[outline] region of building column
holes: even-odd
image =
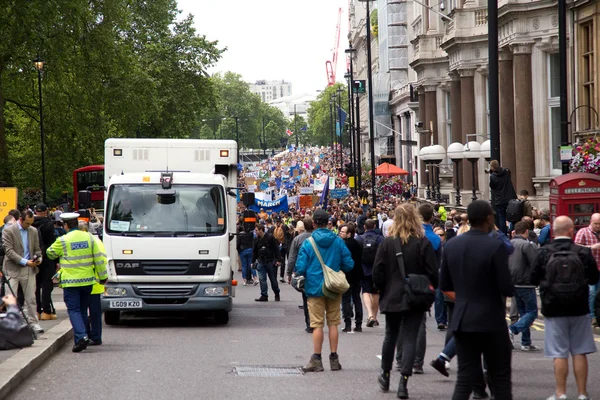
[[[513,64],[512,53],[506,50],[499,52],[499,92],[500,114],[500,153],[501,157],[500,162],[503,167],[507,168],[511,171],[513,186],[516,184],[515,135],[515,115],[514,98],[513,75]]]
[[[457,72],[452,72],[450,75],[451,79],[450,84],[450,114],[452,123],[451,128],[451,142],[453,143],[457,142],[462,143],[461,102],[461,86],[460,77]],[[463,167],[464,162],[460,164],[459,168],[454,167],[455,172],[454,177],[455,180],[453,186],[455,189],[456,185],[456,179],[458,179],[459,183],[464,181]]]
[[[518,44],[513,46],[513,70],[515,91],[514,96],[514,133],[515,143],[519,143],[515,148],[515,169],[513,172],[516,177],[516,185],[515,190],[518,192],[523,189],[529,190],[530,195],[534,193],[533,183],[532,179],[535,175],[535,162],[534,141],[533,110],[532,75],[531,58],[532,44],[527,43],[525,44]]]
[[[464,69],[459,70],[460,80],[460,96],[461,126],[462,138],[461,143],[465,144],[476,139],[475,137],[468,138],[467,135],[476,133],[475,99],[474,84],[474,75],[475,69]],[[463,177],[462,182],[462,188],[469,191],[473,189],[472,170],[472,164],[465,160],[462,164]],[[475,183],[477,189],[477,179]],[[478,175],[476,170],[475,176]]]
[[[437,91],[437,86],[425,86],[425,96],[426,118],[424,129],[429,130],[429,134],[428,143],[430,145],[435,144],[439,144],[438,120],[437,115],[437,99],[436,95]]]

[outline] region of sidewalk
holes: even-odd
[[[40,321],[41,327],[46,331],[42,334],[38,334],[38,338],[31,347],[20,350],[14,350],[0,351],[0,399],[4,398],[35,370],[40,365],[72,338],[72,330],[63,299],[62,290],[56,287],[52,293],[52,298],[57,314],[57,320],[49,321]]]
[[[539,293],[536,288],[537,299],[538,309],[538,315],[537,319],[542,320],[544,319],[544,317],[541,313],[541,302],[540,298]],[[508,318],[509,314],[511,305],[511,298],[507,298],[506,304],[507,316]],[[594,332],[596,335],[600,335],[600,327],[594,327]]]

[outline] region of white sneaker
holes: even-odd
[[[445,366],[446,370],[450,370],[450,362],[446,361],[445,362]]]
[[[533,345],[525,346],[522,345],[521,347],[521,351],[526,352],[535,352],[540,350],[538,347]]]
[[[508,329],[509,337],[511,344],[511,345],[514,349],[514,343],[515,335],[510,329],[509,327]]]
[[[36,324],[32,326],[33,329],[35,333],[44,333],[44,329],[38,324]]]
[[[591,399],[587,396],[582,394],[578,396],[578,400],[589,400]]]
[[[553,395],[546,399],[547,400],[568,400],[568,398],[566,394],[560,395],[562,396],[557,397],[556,394],[553,394]]]

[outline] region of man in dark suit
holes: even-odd
[[[508,266],[508,254],[502,242],[489,236],[494,226],[494,215],[489,202],[479,200],[470,204],[467,209],[468,219],[471,225],[471,230],[447,243],[444,248],[440,273],[441,291],[456,293],[456,302],[450,327],[455,336],[458,359],[458,373],[453,400],[468,400],[473,387],[482,373],[481,360],[482,353],[487,364],[491,389],[497,400],[512,399],[511,376],[511,345],[505,319],[506,309],[502,296],[512,297],[514,290]]]

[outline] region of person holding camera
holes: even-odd
[[[490,163],[490,167],[489,171],[490,175],[490,183],[492,202],[496,214],[495,217],[495,224],[505,235],[507,232],[506,220],[507,208],[510,201],[517,198],[515,190],[512,183],[510,170],[506,168],[502,168],[497,160],[492,160]]]
[[[17,299],[12,295],[7,295],[2,298],[3,303],[7,309],[6,316],[0,319],[0,350],[8,350],[27,347],[31,346],[33,343],[33,337],[29,329],[22,319],[17,303]]]
[[[17,294],[20,286],[22,288],[24,296],[24,313],[26,318],[36,333],[43,333],[44,331],[40,326],[36,311],[37,307],[36,298],[36,276],[39,271],[39,266],[42,261],[42,256],[39,239],[38,232],[32,225],[34,221],[34,214],[30,209],[21,213],[19,220],[14,224],[3,230],[2,241],[5,253],[4,266],[4,273],[6,277],[6,282],[10,288],[7,293]]]

